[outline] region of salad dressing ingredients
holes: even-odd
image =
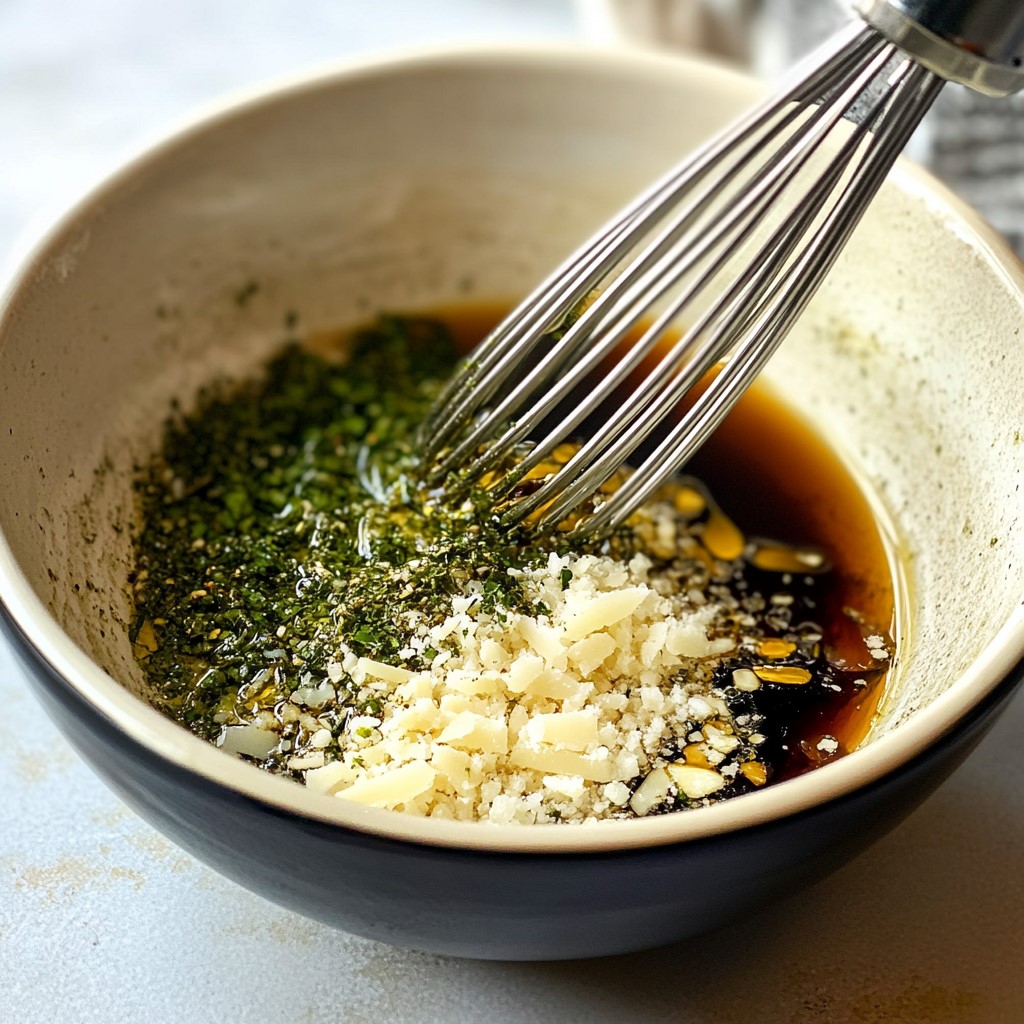
[[[452,367],[465,321],[386,317],[347,340],[347,362],[291,344],[269,365],[263,378],[201,396],[195,413],[169,423],[163,451],[139,482],[144,524],[137,544],[135,651],[168,714],[223,749],[327,793],[370,804],[437,816],[524,823],[632,816],[697,806],[757,788],[852,750],[856,728],[872,712],[894,649],[885,629],[891,614],[891,582],[868,557],[843,574],[830,533],[794,501],[780,541],[757,518],[735,520],[724,510],[741,492],[727,472],[720,505],[697,479],[685,478],[667,488],[612,539],[597,545],[573,546],[563,534],[540,540],[500,528],[476,492],[452,505],[417,485],[414,431]],[[770,506],[777,500],[761,474],[759,499]]]

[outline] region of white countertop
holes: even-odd
[[[75,756],[28,692],[23,675],[0,642],[0,968],[0,1024],[294,1021],[298,1024],[393,1022],[691,1022],[695,1024],[1019,1024],[1024,1013],[1024,692],[958,774],[894,833],[830,879],[724,932],[658,951],[598,962],[528,965],[467,962],[405,952],[339,933],[282,910],[224,880],[172,846],[124,807]],[[394,43],[448,38],[570,35],[574,28],[569,0],[307,0],[301,5],[279,2],[86,0],[74,7],[51,0],[6,0],[0,7],[0,249],[6,249],[34,212],[76,189],[110,162],[111,155],[213,95],[339,55]]]

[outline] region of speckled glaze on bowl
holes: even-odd
[[[946,776],[977,742],[1024,674],[1021,517],[1024,273],[991,231],[919,171],[903,166],[887,186],[824,290],[766,372],[792,403],[816,421],[872,494],[909,578],[896,686],[868,743],[852,755],[803,777],[706,810],[584,827],[514,827],[423,820],[307,792],[203,743],[150,708],[128,644],[132,463],[152,450],[172,397],[188,401],[203,380],[247,372],[282,340],[289,311],[307,331],[355,323],[377,309],[406,310],[518,295],[635,191],[751,100],[751,83],[711,65],[669,58],[581,51],[496,49],[407,55],[343,68],[253,95],[195,121],[126,165],[55,224],[14,269],[0,314],[0,587],[3,621],[46,708],[78,751],[135,810],[183,847],[242,884],[290,908],[351,931],[398,944],[464,956],[529,959],[589,956],[633,950],[707,930],[832,869],[893,826]]]

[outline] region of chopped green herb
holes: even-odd
[[[521,584],[507,569],[528,566],[548,554],[483,513],[475,492],[455,508],[436,501],[419,489],[414,439],[416,429],[457,361],[449,330],[430,319],[386,316],[353,337],[347,362],[334,361],[292,344],[271,361],[262,377],[234,388],[213,389],[201,396],[196,413],[169,422],[161,455],[139,481],[144,523],[138,542],[138,573],[136,631],[149,621],[157,648],[146,652],[145,669],[167,711],[211,738],[223,721],[248,721],[258,709],[271,709],[306,680],[322,679],[341,641],[363,656],[418,668],[438,657],[436,649],[403,655],[410,613],[431,624],[446,616],[451,596],[462,591],[471,565],[482,582],[479,609],[492,613],[525,607]],[[250,281],[237,298],[246,302],[259,286]]]

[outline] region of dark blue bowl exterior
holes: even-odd
[[[562,959],[623,953],[674,941],[716,927],[832,871],[890,830],[941,783],[977,744],[1024,677],[1024,662],[948,734],[902,769],[858,791],[796,815],[727,834],[667,846],[608,853],[550,854],[496,853],[427,846],[377,836],[293,814],[252,799],[168,761],[133,740],[87,702],[60,676],[0,607],[0,623],[13,644],[44,707],[78,752],[121,798],[154,827],[227,877],[283,906],[355,934],[421,950],[466,957],[523,960]]]

